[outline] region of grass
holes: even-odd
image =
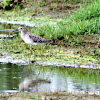
[[[37,27],[39,28],[35,30],[35,33],[38,33],[39,35],[43,35],[47,38],[50,38],[50,36],[54,38],[54,39],[58,39],[59,41],[59,38],[63,36],[66,40],[69,39],[71,39],[73,35],[79,36],[77,35],[84,34],[82,35],[86,34],[89,35],[95,33],[99,33],[100,23],[100,5],[99,7],[100,3],[99,0],[97,0],[95,1],[87,6],[88,7],[82,7],[77,11],[69,17],[68,18],[64,17],[66,18],[62,18],[61,17],[61,21],[59,21],[60,19],[59,18],[57,19],[49,17],[51,16],[47,16],[44,14],[45,15],[41,17],[37,17],[37,18],[32,16],[32,14],[34,11],[34,9],[33,9],[30,11],[28,7],[24,9],[20,10],[20,8],[14,9],[13,10],[8,12],[9,11],[2,12],[1,14],[3,18],[4,19],[6,20],[7,17],[7,20],[11,21],[13,20],[18,21],[22,21],[24,24],[24,22],[32,24],[31,23],[33,22],[37,24],[35,25],[39,25],[41,26],[42,24],[42,27]],[[18,11],[19,9],[20,11],[20,12]],[[2,13],[6,13],[4,14],[2,14]],[[49,35],[46,34],[50,33],[49,34]],[[19,13],[14,13],[17,12]],[[67,39],[66,37],[67,34]],[[6,15],[6,18],[5,16]]]
[[[65,47],[63,48],[70,46],[77,46],[77,52],[81,52],[78,54],[77,55],[75,50],[74,53],[68,52],[63,50],[59,49],[60,47],[57,47],[49,45],[45,46],[41,48],[35,46],[32,48],[36,51],[32,53],[35,55],[30,55],[32,56],[28,57],[30,52],[28,45],[25,45],[25,43],[21,42],[20,38],[18,37],[14,39],[11,41],[5,42],[6,45],[5,46],[3,41],[2,44],[3,49],[0,51],[4,50],[13,55],[13,57],[20,58],[28,60],[32,60],[36,59],[37,60],[41,60],[40,54],[38,51],[39,48],[40,50],[45,56],[41,58],[45,60],[53,61],[56,59],[57,62],[66,62],[65,58],[66,60],[67,58],[69,62],[71,58],[72,60],[72,61],[67,63],[71,63],[75,62],[79,64],[97,64],[97,65],[100,64],[100,63],[98,60],[100,56],[100,52],[99,49],[96,53],[97,56],[95,58],[95,54],[93,53],[93,49],[94,45],[88,46],[86,45],[90,42],[88,41],[92,41],[95,44],[99,41],[100,35],[99,36],[100,30],[100,5],[99,7],[100,3],[99,0],[91,0],[91,2],[81,6],[80,9],[76,10],[75,8],[74,13],[70,14],[66,13],[66,16],[56,18],[51,16],[52,15],[46,15],[45,11],[41,13],[41,12],[44,9],[40,7],[39,8],[41,11],[37,11],[35,10],[39,7],[36,4],[34,8],[32,3],[31,2],[32,6],[28,4],[23,7],[27,7],[26,8],[20,9],[20,7],[17,7],[13,9],[10,11],[1,11],[0,14],[1,20],[12,21],[16,21],[22,23],[20,24],[25,24],[30,25],[34,23],[37,27],[35,27],[31,28],[31,30],[31,32],[29,26],[28,28],[30,32],[34,33],[47,39],[52,39],[53,41],[57,41],[58,46],[59,45],[59,43],[62,49],[64,45]],[[33,16],[34,13],[40,14],[42,15],[38,17]],[[13,27],[9,26],[9,28],[17,28],[15,27],[19,25],[16,25],[11,26]],[[85,47],[86,52],[88,51],[87,55],[83,49],[84,49]],[[84,45],[84,42],[86,46],[84,47],[85,46],[82,47],[81,45]],[[56,50],[52,48],[56,48],[57,52],[57,53],[54,51]],[[52,53],[52,57],[51,55],[50,53]],[[49,55],[48,57],[47,59],[47,55]],[[68,10],[65,11],[68,12]],[[32,10],[29,9],[31,8]],[[87,61],[88,59],[88,63]]]
[[[63,36],[63,40],[64,38],[65,40],[70,42],[71,41],[74,39],[74,41],[72,42],[76,42],[78,40],[75,40],[75,36],[78,37],[76,36],[83,35],[90,35],[96,33],[96,34],[99,33],[99,27],[100,23],[99,23],[100,21],[99,20],[100,16],[99,18],[95,18],[88,20],[83,20],[85,21],[78,20],[77,22],[73,21],[71,22],[67,22],[63,24],[62,25],[58,23],[58,25],[56,27],[47,25],[41,26],[43,27],[38,27],[35,31],[35,33],[39,35],[43,35],[45,38],[49,38],[49,39],[51,38],[55,40],[58,39],[56,40],[60,40]],[[73,37],[74,35],[74,38]]]
[[[99,32],[100,24],[100,5],[99,7],[100,3],[99,0],[97,0],[95,1],[87,6],[88,7],[82,7],[77,11],[69,17],[67,19],[67,17],[55,19],[56,18],[51,18],[51,17],[44,14],[43,16],[39,17],[32,17],[32,12],[35,12],[32,10],[31,12],[28,8],[20,10],[20,12],[17,11],[19,10],[18,8],[8,12],[5,12],[5,13],[7,17],[7,20],[13,21],[11,20],[20,21],[24,23],[35,23],[37,27],[38,26],[40,27],[35,28],[33,32],[36,34],[37,34],[44,37],[45,38],[49,39],[52,38],[54,40],[59,40],[63,39],[67,41],[68,43],[68,41],[74,43],[72,44],[77,44],[77,39],[76,37],[80,35],[87,35],[87,36],[91,34],[98,34],[100,31]],[[17,12],[19,13],[14,13]],[[4,16],[5,16],[5,15],[1,15]]]
[[[75,37],[76,35],[76,37],[80,35],[84,35],[97,34],[100,32],[99,28],[100,28],[100,3],[98,0],[96,1],[92,4],[88,5],[88,7],[86,8],[82,8],[70,17],[66,18],[65,19],[58,22],[57,21],[57,25],[51,25],[53,26],[48,25],[44,25],[44,26],[38,28],[38,30],[37,28],[35,32],[39,34],[39,35],[43,35],[44,37],[49,38],[60,40],[62,36],[66,41],[72,42],[71,41],[74,39],[74,40],[77,44]],[[74,38],[73,37],[74,35]]]
[[[10,40],[9,39],[4,42],[2,41],[1,45],[2,49],[0,50],[0,54],[8,54],[14,58],[18,59],[22,59],[26,61],[31,60],[42,61],[53,62],[55,61],[57,63],[71,63],[69,64],[73,63],[80,64],[85,64],[100,65],[100,63],[98,59],[99,59],[98,56],[93,55],[93,51],[91,51],[91,45],[86,46],[89,47],[85,49],[81,47],[77,48],[76,46],[73,50],[73,47],[67,47],[67,48],[62,46],[52,45],[49,44],[45,45],[46,44],[39,46],[40,45],[36,46],[32,46],[33,52],[32,50],[32,54],[31,55],[30,46],[24,43],[19,37],[16,37]]]

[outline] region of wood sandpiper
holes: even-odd
[[[27,32],[27,30],[24,26],[20,26],[18,29],[18,31],[21,31],[21,37],[24,42],[31,45],[36,45],[44,43],[51,43],[52,41],[53,40],[48,40],[41,37],[37,35]]]

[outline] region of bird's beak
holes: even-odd
[[[18,31],[20,30],[16,29],[11,32],[20,32]]]

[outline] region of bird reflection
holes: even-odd
[[[19,90],[22,91],[29,91],[35,88],[39,85],[43,84],[50,83],[50,81],[43,79],[37,79],[37,78],[33,80],[32,78],[28,77],[26,77],[19,85]]]

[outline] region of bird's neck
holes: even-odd
[[[26,31],[21,31],[21,34],[20,35],[23,40],[24,40],[27,33]]]
[[[25,35],[26,33],[27,35],[27,31],[21,31],[21,34]]]

